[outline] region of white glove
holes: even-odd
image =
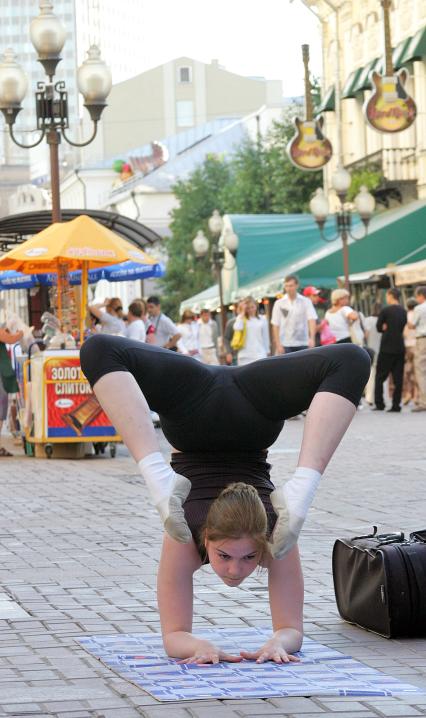
[[[167,533],[174,539],[182,543],[187,543],[191,541],[192,535],[184,516],[183,504],[191,489],[191,481],[176,473],[165,461],[160,452],[155,452],[142,459],[138,464],[154,504],[159,513]]]
[[[321,477],[319,472],[311,468],[298,467],[293,476],[284,486],[274,490],[270,495],[271,502],[277,516],[277,520],[271,538],[271,552],[274,558],[281,559],[289,552],[297,542],[310,506],[312,502]]]

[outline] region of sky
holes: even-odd
[[[282,79],[284,96],[302,95],[304,91],[301,44],[310,44],[311,72],[317,76],[321,76],[321,41],[320,24],[311,11],[298,0],[211,0],[145,0],[145,15],[148,19],[148,28],[152,28],[152,33],[144,27],[146,59],[150,68],[183,55],[208,63],[214,58],[229,71],[248,76],[263,76],[269,80]]]

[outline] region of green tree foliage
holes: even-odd
[[[229,164],[218,156],[207,156],[203,164],[198,167],[187,180],[177,182],[173,189],[179,204],[172,212],[172,221],[170,225],[172,236],[166,240],[166,248],[169,256],[166,275],[161,281],[164,292],[162,300],[162,307],[166,313],[177,319],[180,302],[185,298],[201,291],[211,285],[214,281],[208,258],[197,260],[193,257],[192,241],[200,228],[208,235],[208,220],[215,208],[222,214],[228,210],[222,202],[222,189],[230,184],[231,171]]]
[[[351,176],[351,183],[347,195],[347,201],[353,201],[360,189],[363,185],[371,192],[378,188],[382,183],[384,179],[382,172],[378,169],[373,167],[367,168],[352,171]]]
[[[166,275],[161,281],[163,289],[163,309],[177,319],[180,301],[203,290],[214,282],[208,257],[198,261],[193,257],[192,240],[200,228],[209,236],[208,219],[216,208],[223,214],[254,214],[299,213],[307,210],[310,198],[315,189],[322,184],[322,172],[301,171],[289,161],[285,148],[296,131],[291,118],[296,114],[303,116],[302,108],[292,107],[279,122],[275,122],[266,138],[246,139],[229,160],[216,156],[210,156],[184,181],[179,181],[173,189],[180,206],[172,211],[171,231],[172,235],[165,243],[169,256]]]

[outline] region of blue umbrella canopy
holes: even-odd
[[[13,270],[8,270],[0,272],[0,290],[21,289],[28,289],[37,285],[37,275],[20,273]]]
[[[157,278],[164,276],[165,272],[165,268],[163,264],[159,263],[152,265],[146,265],[130,261],[123,263],[95,269],[89,270],[88,275],[89,283],[93,284],[102,279],[105,279],[112,282],[125,281],[130,281],[138,279]],[[12,270],[0,271],[0,290],[21,289],[27,289],[38,285],[51,286],[56,284],[56,273],[38,274],[25,274]],[[70,272],[70,284],[74,286],[81,284],[81,270]]]

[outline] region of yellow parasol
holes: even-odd
[[[66,263],[69,271],[82,269],[81,293],[80,342],[84,334],[84,312],[82,307],[86,307],[88,279],[88,269],[124,262],[129,260],[143,264],[155,264],[156,260],[96,221],[85,215],[81,215],[70,221],[63,223],[55,223],[12,250],[0,258],[0,270],[11,269],[28,274],[59,272],[59,264]],[[61,313],[60,300],[60,287],[58,287],[58,313]]]

